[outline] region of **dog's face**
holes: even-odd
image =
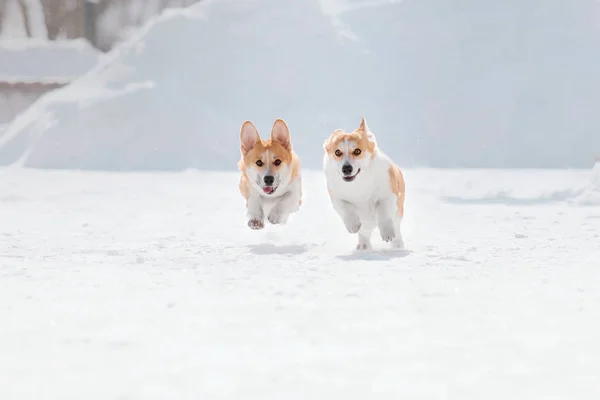
[[[241,127],[240,138],[243,168],[250,182],[254,185],[261,189],[264,194],[271,195],[275,193],[277,189],[281,184],[286,183],[291,179],[292,171],[292,149],[289,130],[285,122],[281,119],[276,119],[273,125],[270,139],[266,140],[262,140],[259,135],[258,131],[253,123],[249,121],[245,121]]]
[[[331,162],[335,163],[337,171],[342,179],[347,182],[353,182],[361,171],[368,168],[375,154],[376,144],[375,137],[368,129],[365,118],[363,118],[360,127],[351,133],[347,133],[340,129],[334,131],[324,143],[324,148]]]

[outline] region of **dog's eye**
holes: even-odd
[[[353,154],[355,155],[359,155],[361,154],[361,150],[357,148],[357,149],[354,150]]]
[[[280,159],[276,159],[274,162],[274,163],[275,166],[279,166],[281,164],[281,160]]]
[[[338,157],[341,157],[343,153],[339,150],[339,149],[335,151],[335,155]]]
[[[263,166],[263,162],[261,160],[257,160],[259,161],[256,161],[256,165],[260,167]]]

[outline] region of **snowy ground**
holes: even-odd
[[[332,211],[320,172],[305,172],[304,207],[285,226],[255,232],[247,229],[235,173],[119,174],[17,170],[3,170],[0,183],[0,398],[9,400],[192,399],[596,399],[600,393],[600,321],[600,206],[579,206],[577,198],[590,182],[589,171],[470,171],[406,170],[408,192],[404,230],[407,252],[353,255],[354,242]]]

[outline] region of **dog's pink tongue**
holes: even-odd
[[[264,187],[263,190],[265,193],[269,193],[273,192],[273,187]]]

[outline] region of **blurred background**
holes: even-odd
[[[186,7],[200,0],[0,0],[0,31],[3,38],[26,38],[54,40],[63,40],[85,38],[95,47],[102,51],[109,51],[119,41],[125,39],[130,31],[138,27],[167,8]]]
[[[403,166],[455,168],[589,168],[600,153],[600,2],[593,0],[511,0],[496,2],[473,0],[99,0],[0,0],[0,164],[36,167],[123,170],[234,169],[239,154],[238,133],[242,121],[251,118],[265,135],[276,117],[284,117],[290,125],[295,147],[309,168],[320,168],[323,141],[334,128],[354,129],[364,114],[384,150]]]

